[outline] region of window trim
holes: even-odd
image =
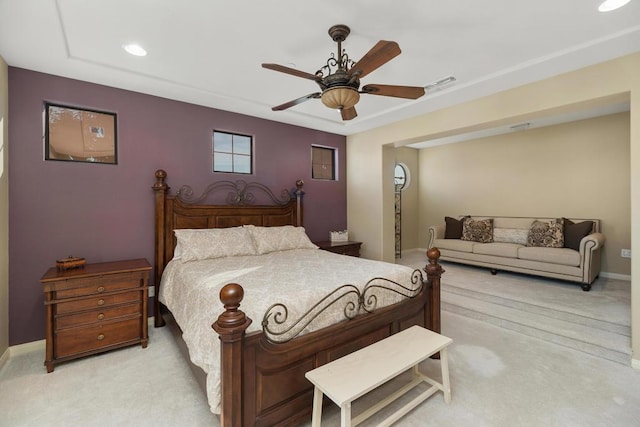
[[[212,164],[212,173],[224,173],[229,174],[229,173],[241,175],[253,175],[255,168],[255,145],[254,136],[247,134],[230,131],[220,130],[214,129],[212,133],[211,148],[212,146],[212,158],[211,156]],[[227,153],[222,151],[217,151],[215,145],[215,137],[216,133],[230,135],[232,139],[231,144],[231,153]],[[234,153],[234,147],[233,138],[234,136],[250,138],[250,155],[242,154],[238,154]],[[230,154],[232,159],[231,166],[232,171],[215,170],[215,157],[216,153],[225,154]],[[250,172],[239,172],[234,170],[234,161],[235,156],[249,157]]]
[[[316,144],[311,144],[311,178],[315,180],[322,181],[339,181],[338,166],[338,147],[327,146]],[[330,150],[332,153],[332,174],[333,178],[326,178],[314,177],[314,148],[325,150]]]

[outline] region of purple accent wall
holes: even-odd
[[[345,177],[346,137],[195,105],[21,69],[9,67],[9,137],[11,144],[9,159],[9,322],[10,346],[44,338],[45,316],[43,292],[39,280],[46,270],[55,265],[55,260],[69,255],[85,257],[89,263],[144,257],[153,265],[153,186],[155,169],[166,169],[168,183],[174,192],[187,183],[198,195],[210,183],[221,180],[259,181],[280,193],[283,188],[293,189],[297,179],[304,179],[304,225],[312,240],[327,240],[329,230],[346,229],[346,184],[344,179],[335,182],[311,180],[311,144],[336,147],[339,153],[339,177]],[[45,101],[118,113],[118,165],[43,160],[43,105]],[[212,173],[211,146],[213,129],[253,135],[255,144],[253,176]]]

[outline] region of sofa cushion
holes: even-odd
[[[564,225],[564,247],[569,248],[576,250],[579,250],[581,239],[590,234],[593,228],[593,221],[586,221],[575,223],[569,219],[563,217]]]
[[[498,228],[494,227],[494,233],[493,238],[494,242],[510,243],[514,243],[522,245],[526,245],[529,231],[528,229],[512,228]]]
[[[559,219],[555,219],[548,222],[544,221],[534,221],[529,230],[527,246],[534,247],[541,247],[562,248],[564,245],[563,222]]]
[[[445,249],[471,253],[473,249],[475,242],[468,241],[464,241],[459,239],[435,239],[433,245],[439,249]]]
[[[460,239],[462,235],[463,227],[463,223],[464,219],[468,218],[470,216],[466,216],[459,219],[454,218],[445,216],[445,239]]]
[[[503,257],[516,258],[518,257],[518,249],[524,246],[523,245],[511,243],[477,243],[473,245],[473,253],[478,254],[491,255]]]
[[[566,248],[529,247],[520,247],[518,250],[518,258],[527,260],[536,261],[554,264],[574,266],[580,266],[580,256],[579,252],[572,249]]]
[[[485,219],[477,220],[470,218],[466,218],[463,222],[462,240],[469,241],[473,241],[483,243],[489,243],[493,241],[493,219]]]

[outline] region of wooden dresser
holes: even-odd
[[[315,244],[321,249],[332,252],[340,254],[353,256],[358,257],[360,256],[360,249],[362,242],[352,241],[342,241],[338,242],[326,241],[321,241],[319,242],[312,242]]]
[[[61,271],[54,267],[50,268],[40,280],[44,287],[46,314],[46,354],[45,365],[48,372],[52,372],[56,364],[70,360],[130,345],[141,344],[144,349],[148,344],[147,307],[149,276],[151,267],[146,259],[120,261],[88,264],[81,268]]]

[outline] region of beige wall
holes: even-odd
[[[427,225],[444,224],[444,216],[473,215],[596,218],[601,220],[601,229],[607,239],[603,253],[602,272],[631,275],[631,259],[620,257],[620,250],[631,248],[629,136],[629,113],[621,113],[602,117],[543,128],[529,130],[420,150],[420,223],[426,225],[419,229],[421,247],[425,247],[428,239]]]
[[[503,125],[514,124],[536,118],[630,100],[630,167],[631,249],[640,249],[640,72],[640,53],[636,53],[464,103],[432,112],[365,132],[352,135],[347,138],[347,163],[348,227],[363,243],[363,256],[393,262],[393,247],[389,250],[384,248],[384,242],[391,242],[394,231],[393,216],[386,214],[388,202],[393,203],[393,184],[387,186],[383,178],[384,168],[383,147],[390,145],[397,147],[425,140]],[[634,366],[640,368],[640,255],[631,260],[632,290],[632,354]]]
[[[8,223],[9,213],[8,208],[9,196],[8,171],[8,67],[4,60],[0,56],[0,367],[2,362],[6,358],[9,341],[8,286]]]

